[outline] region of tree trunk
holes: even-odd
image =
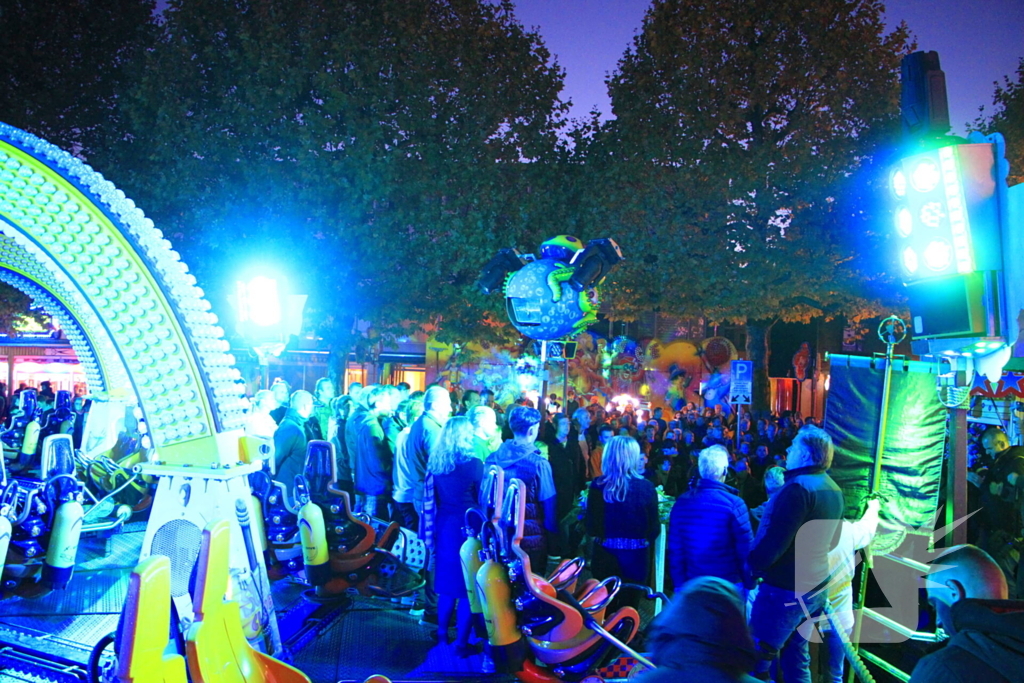
[[[748,319],[746,327],[746,345],[747,359],[754,362],[753,392],[751,409],[755,411],[767,411],[771,410],[770,401],[770,386],[768,372],[768,365],[770,357],[770,334],[774,321]]]

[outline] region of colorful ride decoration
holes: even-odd
[[[521,548],[526,512],[526,488],[521,480],[513,479],[505,485],[503,471],[493,466],[485,480],[484,506],[476,515],[484,520],[479,532],[468,535],[461,552],[464,577],[471,596],[471,610],[483,614],[488,633],[489,650],[499,670],[516,674],[519,679],[528,683],[580,680],[592,676],[620,654],[620,649],[631,641],[638,631],[641,619],[635,608],[626,606],[610,614],[607,607],[620,588],[621,581],[614,577],[602,581],[578,579],[585,563],[582,558],[563,561],[548,578],[535,573],[526,552]]]
[[[239,445],[247,404],[224,333],[196,281],[164,236],[125,194],[79,159],[28,133],[0,124],[0,279],[22,291],[61,325],[85,371],[90,395],[109,398],[107,417],[114,422],[127,406],[137,411],[138,440],[123,423],[84,437],[75,471],[88,483],[81,495],[95,497],[94,509],[111,508],[109,496],[127,493],[140,504],[151,492],[153,499],[141,556],[171,554],[171,598],[179,615],[193,612],[187,586],[200,551],[201,532],[210,520],[227,520],[232,530],[230,563],[235,594],[248,604],[261,633],[246,635],[266,651],[278,651],[280,644],[262,554],[250,563],[251,527],[243,527],[237,504],[254,518],[247,476],[263,464],[244,462]],[[86,430],[97,424],[102,401],[94,402]],[[97,527],[85,517],[81,528]],[[74,474],[60,475],[69,486]],[[25,426],[26,435],[35,430],[30,421]]]
[[[28,294],[47,313],[60,322],[85,370],[91,392],[128,389],[137,395],[152,442],[164,459],[203,465],[218,461],[215,433],[241,428],[245,406],[222,329],[188,269],[166,239],[125,194],[84,163],[51,144],[15,128],[0,123],[0,218],[4,234],[0,239],[0,279]]]
[[[617,244],[611,239],[593,240],[585,247],[579,239],[570,235],[559,235],[542,243],[539,258],[521,255],[513,249],[503,249],[486,265],[478,284],[486,294],[495,291],[498,278],[503,278],[502,288],[510,321],[523,335],[532,339],[550,341],[564,338],[580,333],[596,322],[600,301],[598,286],[612,269],[623,259]]]

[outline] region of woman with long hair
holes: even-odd
[[[460,550],[466,536],[464,530],[466,511],[476,503],[483,474],[483,463],[475,455],[474,427],[468,417],[456,416],[446,422],[434,447],[430,453],[427,465],[427,494],[433,502],[432,511],[429,505],[424,513],[432,520],[432,531],[426,535],[432,539],[435,558],[434,589],[438,596],[438,642],[447,645],[451,618],[458,609],[455,641],[456,653],[462,658],[473,653],[469,640],[473,625],[471,612],[461,564]]]
[[[650,547],[661,531],[656,488],[643,477],[643,463],[640,447],[636,439],[628,436],[614,436],[604,447],[602,459],[602,475],[592,482],[588,494],[586,517],[587,531],[594,541],[591,568],[594,578],[604,579],[610,576],[619,576],[626,582],[644,584],[648,583]]]

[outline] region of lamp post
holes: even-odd
[[[261,371],[261,386],[269,389],[269,358],[280,356],[290,336],[301,332],[303,312],[308,295],[282,294],[285,289],[284,282],[264,275],[258,275],[246,281],[238,280],[236,284],[233,304],[237,315],[237,330],[252,346],[257,355]]]

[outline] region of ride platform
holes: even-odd
[[[287,659],[311,678],[314,683],[337,683],[341,681],[362,681],[372,674],[382,674],[396,681],[512,681],[509,675],[484,674],[482,655],[459,659],[451,646],[436,645],[430,636],[432,627],[421,626],[408,609],[388,600],[355,596],[338,603],[320,604],[305,598],[309,586],[297,579],[285,578],[273,583],[271,588]],[[74,577],[67,589],[32,598],[11,595],[0,601],[0,683],[80,683],[91,680],[90,657],[104,638],[115,631],[127,593],[129,576],[137,563],[146,527],[145,522],[133,522],[107,538],[82,538]],[[112,657],[112,647],[102,651],[101,662]]]

